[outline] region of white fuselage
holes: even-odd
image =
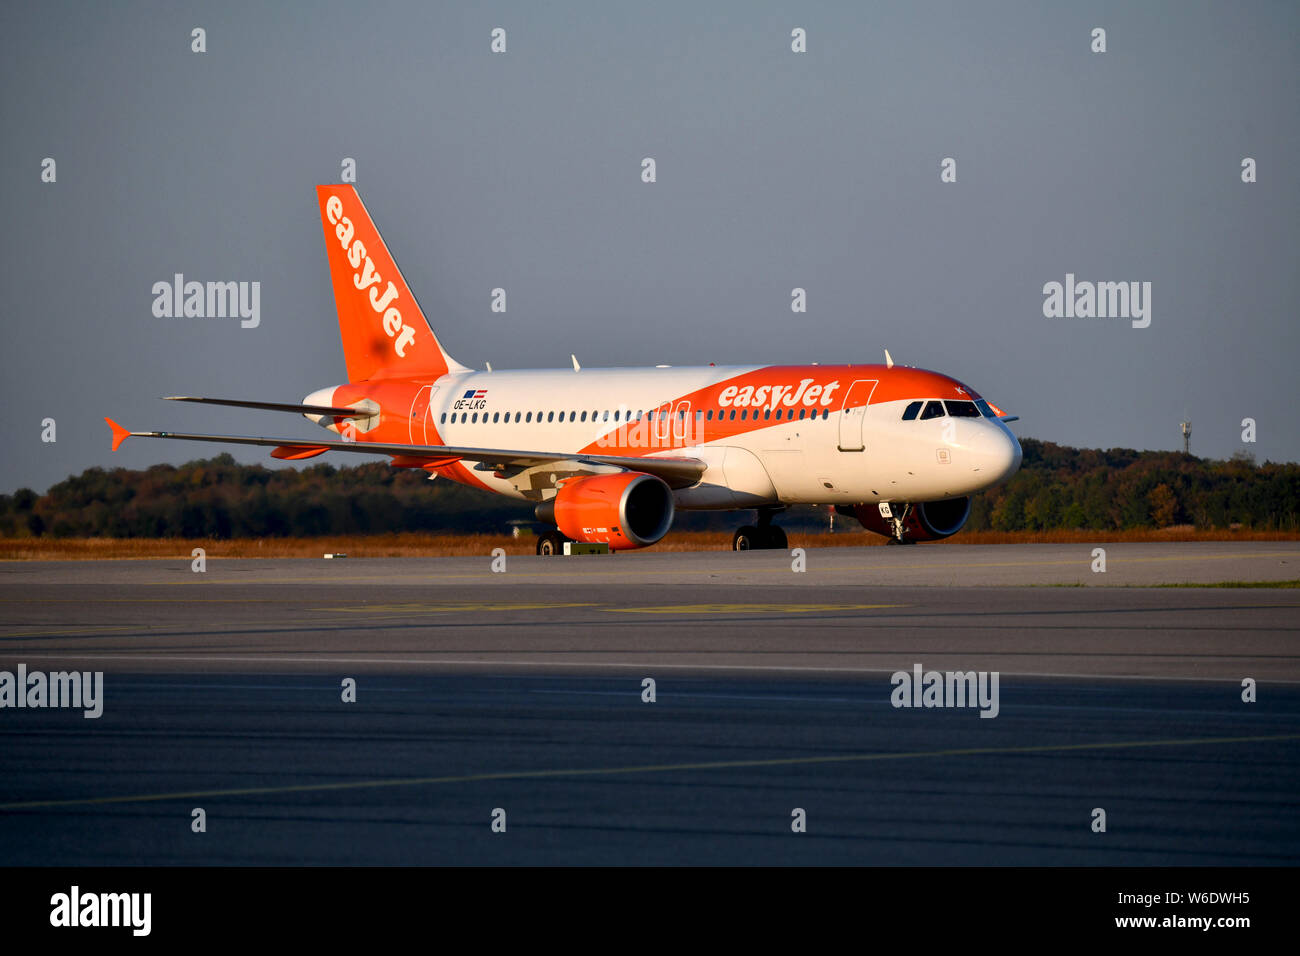
[[[854,504],[887,501],[929,501],[969,495],[1002,482],[1017,470],[1022,453],[1013,433],[987,409],[976,417],[902,417],[910,404],[949,401],[965,409],[979,397],[947,375],[896,366],[763,366],[451,372],[428,384],[410,383],[410,409],[386,407],[363,432],[383,422],[390,441],[395,417],[405,420],[411,444],[699,459],[709,466],[698,484],[674,490],[677,506],[688,509],[729,509],[784,503]],[[364,382],[316,392],[306,402],[336,405],[369,393]],[[509,478],[478,470],[472,476],[487,489],[513,497],[526,498]]]

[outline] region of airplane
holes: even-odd
[[[538,536],[537,554],[561,554],[566,541],[606,544],[612,552],[653,546],[669,532],[677,510],[754,510],[757,520],[734,531],[732,550],[786,549],[788,537],[772,519],[792,504],[831,506],[894,543],[940,540],[958,532],[969,517],[972,495],[1008,480],[1021,465],[1022,449],[1007,424],[1016,420],[961,382],[944,374],[895,364],[886,349],[885,364],[725,366],[584,369],[573,356],[571,369],[477,371],[452,359],[430,326],[353,184],[316,186],[345,360],[348,382],[315,391],[298,403],[174,396],[170,400],[297,413],[336,436],[320,439],[255,437],[127,430],[109,418],[114,452],[128,436],[266,446],[277,460],[302,460],[331,451],[385,455],[392,463],[535,504],[536,517],[551,529]]]

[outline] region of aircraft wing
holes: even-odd
[[[159,431],[147,432],[131,431],[106,418],[113,433],[112,448],[115,452],[127,437],[142,437],[266,446],[273,447],[272,456],[281,459],[293,460],[314,457],[327,451],[338,451],[391,456],[394,465],[405,467],[432,467],[451,464],[460,460],[476,462],[476,470],[510,473],[540,465],[565,462],[597,464],[650,474],[660,478],[673,488],[689,487],[698,481],[708,466],[701,460],[685,457],[670,458],[609,456],[597,454],[536,452],[468,447],[375,443],[362,441],[298,439],[197,434]]]

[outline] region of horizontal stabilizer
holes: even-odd
[[[278,403],[179,396],[167,396],[164,400],[180,401],[238,407],[328,416],[335,417],[361,419],[370,417],[374,413],[350,407],[325,406],[290,403]]]

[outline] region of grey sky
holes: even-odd
[[[1300,153],[1300,7],[1293,3],[657,3],[6,4],[0,18],[4,187],[4,391],[2,491],[47,485],[92,465],[138,467],[217,454],[215,446],[135,442],[110,455],[106,414],[131,427],[313,436],[315,428],[294,416],[170,405],[158,395],[193,394],[289,401],[345,379],[313,185],[339,180],[342,157],[356,158],[360,192],[450,354],[472,367],[564,367],[574,351],[585,366],[879,360],[887,346],[897,361],[952,373],[1021,418],[1019,434],[1080,446],[1174,448],[1184,412],[1194,421],[1193,452],[1223,458],[1244,447],[1261,459],[1300,459],[1300,429],[1295,426],[1300,181],[1286,164]],[[155,319],[150,288],[179,271],[189,279],[261,281],[261,326],[243,330],[236,319]],[[1042,286],[1069,273],[1086,280],[1152,282],[1152,322],[1044,318]],[[792,287],[808,289],[808,314],[790,313]],[[1258,420],[1258,444],[1242,446],[1240,420]],[[507,289],[508,313],[489,312],[490,289]],[[509,52],[492,55],[489,32],[506,28]],[[808,53],[789,51],[794,26],[808,30]],[[659,182],[640,182],[640,161],[655,157]],[[1106,28],[1107,53],[1089,52],[1092,28]],[[957,183],[939,182],[942,158],[957,160]],[[193,27],[207,29],[207,53],[190,52]],[[57,183],[40,182],[42,158],[56,158]],[[40,442],[43,418],[57,419],[57,443]],[[1258,183],[1240,181],[1245,156],[1258,161]],[[259,449],[230,449],[241,460],[271,463]]]

